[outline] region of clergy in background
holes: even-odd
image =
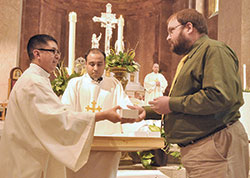
[[[167,81],[164,76],[160,73],[159,72],[159,66],[156,62],[151,69],[154,71],[148,74],[147,74],[144,80],[144,87],[146,91],[145,92],[145,105],[148,105],[148,102],[154,100],[152,99],[156,98],[160,96],[163,96],[163,94],[168,84]]]
[[[58,48],[57,41],[51,36],[42,34],[33,36],[29,41],[27,47],[29,56],[31,63],[28,69],[22,75],[15,84],[10,95],[8,105],[8,109],[0,144],[0,178],[66,178],[65,171],[67,167],[75,171],[82,167],[87,161],[91,147],[94,131],[95,122],[104,119],[109,119],[113,122],[124,121],[116,112],[119,106],[107,111],[97,113],[81,112],[74,112],[67,106],[62,104],[60,100],[53,91],[50,83],[49,76],[55,69],[61,54]]]
[[[132,104],[128,97],[125,93],[121,84],[118,80],[113,77],[108,77],[104,75],[105,63],[105,58],[106,56],[104,52],[97,48],[93,48],[89,50],[85,56],[87,73],[80,77],[74,78],[70,80],[66,89],[62,97],[62,102],[66,104],[70,104],[75,111],[83,111],[91,113],[95,113],[107,110],[111,108],[116,105],[119,105],[123,108],[128,108],[125,106]],[[91,151],[89,159],[86,165],[76,173],[68,171],[68,175],[75,175],[72,177],[91,178],[115,178],[116,176],[121,154],[121,152],[109,152]],[[96,123],[95,132],[96,135],[104,135],[121,134],[121,124],[119,123],[115,124],[110,122],[104,122]]]

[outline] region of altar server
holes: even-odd
[[[82,167],[87,161],[91,147],[93,137],[95,122],[100,120],[107,119],[113,122],[117,122],[123,120],[115,111],[121,107],[117,106],[112,109],[102,112],[97,113],[81,112],[74,112],[67,106],[62,104],[60,100],[52,90],[49,78],[50,74],[55,68],[60,58],[60,52],[58,49],[57,41],[49,35],[42,34],[33,36],[29,41],[27,48],[31,63],[29,67],[18,80],[12,90],[10,95],[5,123],[0,145],[0,178],[66,178],[66,167],[75,171]]]
[[[168,86],[168,83],[164,76],[160,73],[159,72],[159,66],[156,62],[151,69],[154,71],[148,74],[147,74],[144,80],[144,87],[146,91],[145,92],[145,103],[147,106],[149,101],[153,101],[153,99],[163,95],[167,86]]]

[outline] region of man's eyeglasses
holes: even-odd
[[[171,35],[172,35],[174,30],[181,26],[182,26],[184,25],[180,24],[174,27],[170,27],[168,30],[168,34]]]
[[[55,55],[58,54],[56,55],[61,55],[61,52],[57,49],[49,49],[39,48],[36,50],[47,51],[51,52]]]

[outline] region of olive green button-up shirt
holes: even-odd
[[[171,94],[170,103],[170,108],[173,112],[167,115],[165,119],[165,131],[167,139],[170,143],[187,143],[198,138],[203,137],[214,131],[216,129],[232,121],[238,120],[240,116],[239,109],[243,103],[241,83],[238,71],[239,70],[237,57],[233,51],[227,46],[224,43],[210,39],[207,35],[204,35],[194,43],[191,50],[188,54],[188,58],[180,72],[175,83]]]

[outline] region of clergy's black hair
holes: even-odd
[[[90,49],[89,49],[85,55],[85,57],[84,57],[87,63],[87,58],[90,53],[95,53],[93,54],[101,53],[104,57],[104,63],[106,59],[106,55],[101,49],[97,48],[92,48]]]
[[[33,59],[34,59],[33,50],[42,47],[39,45],[45,45],[49,44],[46,42],[50,41],[54,41],[57,45],[58,44],[56,40],[51,36],[46,34],[38,34],[33,36],[29,39],[29,41],[27,46],[27,50],[30,61]]]

